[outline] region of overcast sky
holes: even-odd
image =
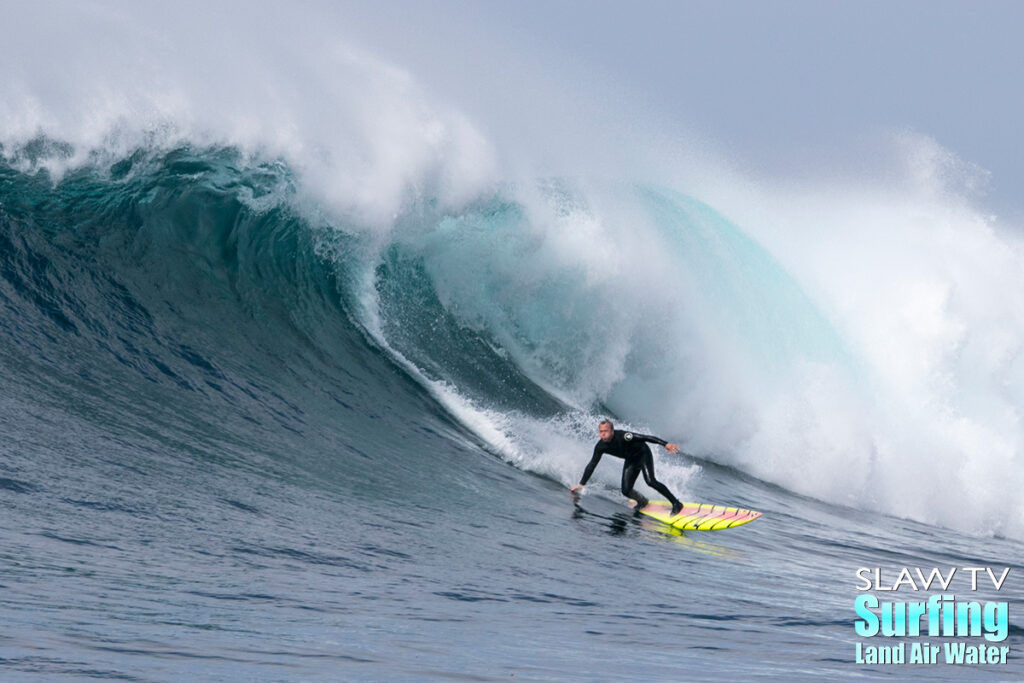
[[[559,146],[552,156],[590,170],[605,149],[641,146],[623,133],[643,132],[704,144],[735,166],[761,176],[861,172],[884,166],[885,136],[907,131],[929,137],[961,159],[991,173],[981,205],[1005,217],[1024,218],[1024,159],[1019,150],[1024,115],[1024,0],[867,0],[832,2],[825,0],[637,0],[306,0],[296,4],[203,1],[168,4],[98,1],[94,3],[7,3],[9,58],[35,74],[40,63],[52,64],[56,74],[73,79],[74,67],[125,50],[122,39],[94,35],[95,25],[65,17],[64,33],[46,31],[64,15],[99,8],[96,27],[124,21],[128,34],[147,49],[152,38],[165,53],[177,48],[182,65],[156,64],[157,75],[174,66],[196,80],[233,59],[240,63],[239,83],[272,83],[276,56],[291,50],[307,71],[318,71],[313,36],[357,44],[380,60],[403,68],[435,99],[463,110],[503,154],[518,149],[532,161]],[[190,67],[193,53],[215,56],[207,66]],[[38,78],[31,86],[45,97],[54,85]]]
[[[713,140],[717,148],[763,172],[789,172],[808,162],[847,164],[884,134],[907,130],[931,137],[962,159],[992,172],[983,204],[1000,213],[1019,213],[1023,207],[1024,161],[1020,152],[1024,103],[1024,2],[1000,1],[744,1],[740,2],[517,0],[434,0],[424,3],[395,3],[386,11],[365,11],[356,4],[346,19],[368,43],[440,89],[463,87],[462,105],[473,81],[486,91],[488,76],[507,78],[513,61],[538,82],[508,85],[521,93],[535,87],[539,95],[574,81],[596,94],[613,91],[699,135]]]

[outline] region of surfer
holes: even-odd
[[[672,505],[671,515],[677,515],[682,509],[682,504],[670,491],[667,487],[655,478],[652,452],[647,443],[654,443],[664,446],[670,453],[678,453],[679,449],[676,444],[669,443],[657,437],[630,432],[616,431],[611,421],[606,419],[599,424],[600,439],[594,448],[593,455],[579,483],[571,488],[572,493],[583,489],[604,453],[624,459],[621,483],[622,494],[636,501],[636,509],[643,509],[650,501],[632,488],[641,472],[647,485],[656,490],[667,498]]]

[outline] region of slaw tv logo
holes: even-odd
[[[854,631],[860,638],[877,640],[856,642],[854,662],[865,665],[892,664],[916,664],[993,665],[1006,664],[1011,652],[1010,646],[1003,644],[1009,633],[1009,602],[1001,600],[958,599],[954,591],[975,593],[981,589],[998,593],[1003,589],[1010,574],[1010,568],[972,567],[941,569],[903,568],[896,573],[879,568],[862,567],[856,571],[858,595],[854,603]],[[895,594],[935,590],[942,591],[913,600],[892,600],[888,594],[880,598],[876,593]],[[920,639],[924,637],[950,639],[937,644]],[[892,639],[917,638],[912,641],[892,642]]]

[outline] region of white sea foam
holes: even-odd
[[[263,156],[282,158],[303,177],[303,187],[320,202],[367,225],[387,226],[411,193],[422,192],[457,203],[475,195],[490,179],[494,159],[487,142],[462,113],[429,97],[407,73],[332,33],[339,21],[329,21],[314,7],[295,13],[268,6],[252,13],[248,4],[187,3],[171,7],[109,3],[51,3],[44,7],[24,5],[5,9],[5,66],[0,84],[0,141],[9,152],[42,135],[73,145],[72,158],[49,161],[53,172],[84,162],[96,151],[114,159],[141,146],[228,145]]]

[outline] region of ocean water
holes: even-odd
[[[1012,681],[1024,678],[1024,436],[1017,417],[1024,404],[1024,307],[1012,301],[1024,253],[1015,234],[947,191],[804,187],[755,192],[745,183],[687,184],[672,174],[512,173],[481,127],[424,92],[411,76],[358,52],[310,41],[319,69],[302,85],[289,79],[295,65],[273,52],[270,97],[230,71],[195,74],[173,45],[148,43],[132,15],[68,9],[48,30],[74,32],[84,17],[157,63],[92,56],[71,76],[24,64],[0,88],[0,680],[719,680],[861,678]],[[607,457],[582,496],[572,495],[604,418],[681,443],[681,456],[655,449],[656,472],[683,499],[757,509],[764,517],[732,531],[679,534],[628,509],[618,491],[619,461]],[[903,567],[959,571],[949,591],[962,600],[1009,603],[1004,639],[991,643],[976,633],[894,638],[857,636],[858,568],[880,568],[882,600],[925,600],[938,589],[890,591]],[[1009,646],[1009,658],[998,664],[876,664],[857,662],[855,646],[919,642]],[[999,591],[983,575],[973,591],[965,568],[1010,569]]]

